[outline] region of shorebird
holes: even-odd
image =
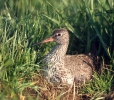
[[[74,82],[77,83],[82,83],[86,81],[91,79],[92,74],[93,60],[89,55],[82,54],[76,55],[68,55],[66,54],[69,43],[69,34],[67,30],[63,28],[62,29],[58,29],[54,30],[52,36],[40,42],[35,44],[35,45],[45,43],[54,41],[56,44],[50,52],[50,53],[45,56],[43,60],[44,68],[45,71],[43,73],[44,76],[47,80],[55,85],[61,84],[65,84],[69,86],[73,86]]]

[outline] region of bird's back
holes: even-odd
[[[74,75],[74,78],[76,79],[74,79],[76,83],[78,82],[82,82],[88,80],[90,80],[92,75],[93,61],[91,58],[91,57],[88,56],[83,54],[79,54],[81,55],[66,55],[65,60],[65,67],[71,71],[72,75]]]

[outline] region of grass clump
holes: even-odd
[[[81,92],[81,93],[86,94],[88,94],[91,98],[91,100],[97,100],[95,99],[102,100],[104,99],[106,94],[110,93],[112,86],[113,78],[114,78],[112,74],[110,73],[111,72],[106,70],[106,71],[103,70],[100,75],[98,73],[94,73],[92,81],[88,82],[90,83],[85,84]]]

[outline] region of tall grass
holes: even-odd
[[[5,0],[1,1],[0,8],[0,96],[1,100],[9,98],[14,99],[19,99],[22,94],[23,90],[28,87],[34,89],[37,93],[38,90],[34,84],[36,84],[31,80],[37,70],[39,70],[40,66],[39,64],[42,57],[49,52],[54,43],[45,44],[37,47],[33,47],[32,45],[37,42],[42,40],[51,35],[52,31],[56,28],[63,28],[63,27],[67,28],[70,34],[71,39],[69,48],[67,53],[86,53],[90,52],[91,44],[95,44],[97,51],[97,55],[102,57],[104,62],[103,67],[107,64],[112,67],[106,67],[112,70],[114,69],[114,33],[114,4],[113,0],[61,0],[56,1],[51,0],[47,1],[48,0]],[[107,87],[106,83],[108,80],[109,82],[108,89],[109,90],[105,89],[107,93],[111,91],[110,90],[112,85],[113,77],[113,73],[108,70],[109,74],[105,74],[108,76],[100,76],[99,78],[95,75],[94,77],[100,79],[94,81],[89,84],[89,88],[88,86],[86,92],[84,89],[82,93],[88,93],[93,96],[94,91],[105,92],[102,90]],[[94,89],[93,85],[97,85],[97,89]],[[102,82],[104,82],[106,86],[103,86]],[[89,90],[93,90],[93,94]],[[99,91],[100,88],[104,88],[101,90]],[[109,78],[111,79],[110,82]]]

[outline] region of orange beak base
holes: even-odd
[[[44,43],[51,42],[55,40],[51,37],[49,38],[48,38],[44,40],[33,45],[33,46]]]

